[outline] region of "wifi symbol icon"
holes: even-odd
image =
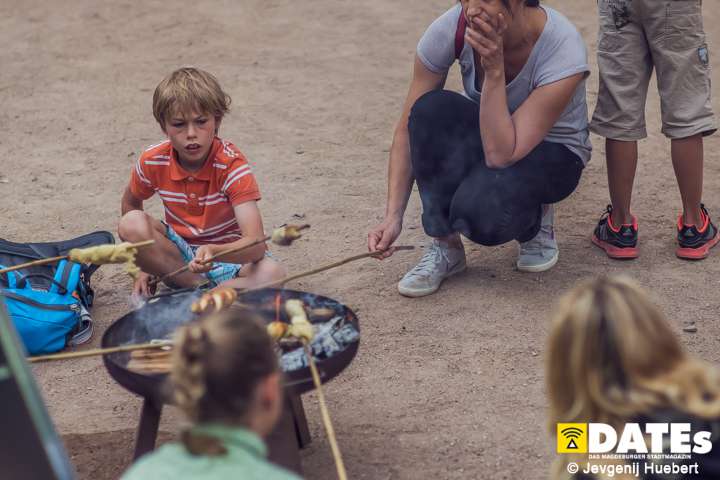
[[[586,453],[587,447],[587,441],[586,436],[587,428],[587,424],[558,424],[558,438],[557,447],[558,453]]]
[[[577,445],[574,440],[582,436],[583,432],[580,428],[569,427],[562,430],[562,435],[569,441],[566,447],[568,449],[578,449]]]

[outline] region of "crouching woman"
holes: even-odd
[[[397,125],[390,154],[385,220],[368,233],[368,246],[371,251],[381,250],[387,257],[401,231],[402,221],[413,184],[416,180],[422,205],[422,223],[426,234],[434,239],[422,260],[402,278],[397,288],[402,295],[416,297],[434,293],[444,279],[465,269],[465,256],[460,234],[480,245],[493,246],[516,240],[521,246],[517,266],[522,271],[538,272],[552,268],[559,256],[553,233],[553,204],[572,194],[591,152],[588,129],[585,81],[589,71],[585,46],[577,29],[562,14],[533,0],[463,0],[432,23],[418,44],[414,67],[414,73],[401,118]],[[443,90],[448,72],[457,59],[460,66],[465,95]]]
[[[170,379],[175,402],[195,425],[183,433],[180,443],[169,443],[142,458],[125,473],[123,480],[152,479],[156,480],[211,479],[241,478],[247,480],[299,480],[297,476],[266,461],[267,450],[263,440],[273,429],[280,415],[282,399],[281,381],[277,359],[271,340],[262,326],[252,318],[240,318],[237,312],[228,311],[202,319],[183,328],[178,335]]]

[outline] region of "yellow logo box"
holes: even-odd
[[[584,423],[557,423],[557,453],[587,453],[588,435],[588,424]]]

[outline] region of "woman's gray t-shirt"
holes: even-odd
[[[512,115],[528,97],[534,89],[583,72],[587,75],[590,71],[585,44],[579,32],[567,18],[552,8],[542,6],[547,18],[545,26],[521,72],[507,86],[508,107]],[[420,40],[417,49],[417,56],[431,72],[445,74],[455,61],[455,40],[459,19],[462,12],[461,4],[457,4],[432,23]],[[590,160],[592,148],[589,137],[585,79],[576,90],[568,106],[546,136],[545,141],[563,144],[582,159],[585,164]],[[475,87],[475,65],[472,47],[465,42],[459,60],[465,92],[472,101],[479,102],[480,94]]]

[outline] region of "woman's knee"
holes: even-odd
[[[465,171],[467,166],[482,156],[482,147],[477,126],[477,106],[470,100],[457,93],[443,90],[433,90],[422,95],[415,103],[411,111],[408,126],[412,167],[417,180],[430,179],[447,172],[451,174],[457,169]]]
[[[446,96],[447,92],[444,90],[431,90],[420,96],[415,102],[411,108],[409,120],[411,124],[418,121],[420,119],[432,118],[437,111],[442,108],[445,102],[443,100]]]
[[[410,112],[408,123],[410,133],[423,131],[425,129],[435,129],[444,123],[452,124],[458,117],[458,111],[461,105],[469,100],[455,92],[444,90],[432,90],[419,97],[413,105]]]
[[[456,92],[452,92],[448,90],[431,90],[422,95],[415,102],[410,110],[410,116],[408,120],[408,128],[411,138],[427,133],[435,134],[440,130],[455,130],[460,125],[470,122],[477,121],[477,104]]]
[[[549,180],[549,184],[546,195],[543,199],[543,203],[557,203],[569,197],[578,187],[583,171],[583,165],[569,164],[561,176],[556,177]]]
[[[132,210],[123,215],[118,226],[118,235],[123,241],[136,242],[153,238],[153,218],[142,210]]]

